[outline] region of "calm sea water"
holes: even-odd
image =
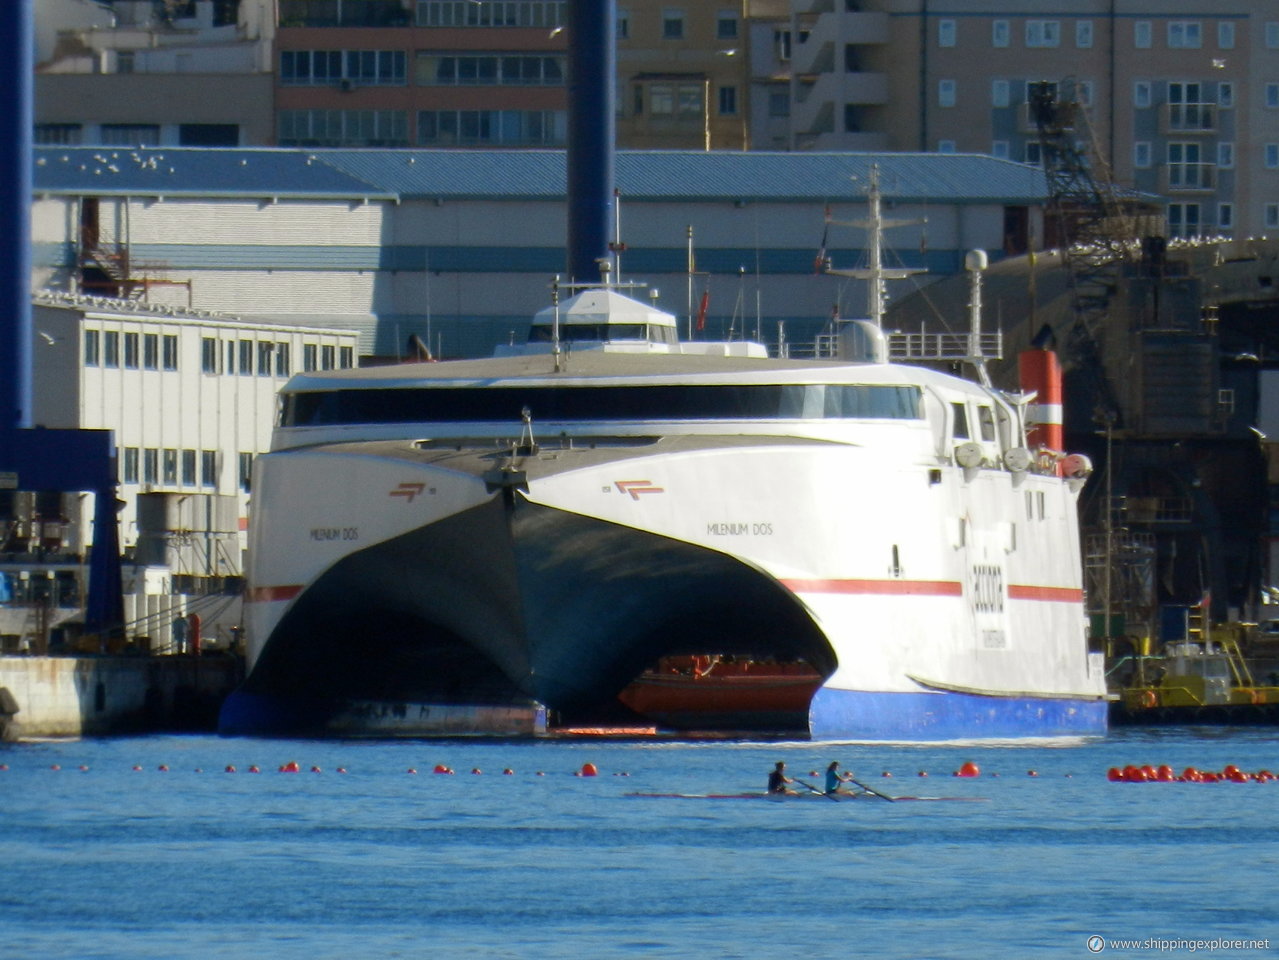
[[[1270,730],[1121,731],[1093,741],[931,746],[798,743],[321,742],[159,737],[0,745],[0,956],[7,958],[332,958],[455,957],[868,958],[1089,957],[1087,939],[1270,940],[1270,950],[1218,950],[1213,956],[1263,956],[1279,951],[1275,880],[1279,866],[1279,784],[1117,784],[1106,781],[1106,768],[1127,763],[1279,771],[1279,741]],[[642,798],[627,793],[710,793],[760,789],[777,758],[805,779],[835,758],[882,793],[962,798],[966,802],[794,801]],[[983,769],[977,780],[950,776],[969,759]],[[588,761],[600,769],[595,778],[573,776]],[[1104,956],[1149,956],[1109,945]],[[454,777],[432,774],[436,763],[456,769]],[[277,772],[293,760],[302,773]]]

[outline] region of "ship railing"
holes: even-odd
[[[935,333],[922,330],[914,333],[894,332],[886,334],[890,360],[902,362],[936,361],[995,360],[1002,359],[1002,333],[997,331],[974,334],[949,332]]]

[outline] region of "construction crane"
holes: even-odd
[[[1048,225],[1056,231],[1056,243],[1061,249],[1072,301],[1073,317],[1062,347],[1067,366],[1086,379],[1096,406],[1096,419],[1104,425],[1117,426],[1123,411],[1106,376],[1101,346],[1111,298],[1117,287],[1117,270],[1136,253],[1137,219],[1129,213],[1134,205],[1121,199],[1111,178],[1108,164],[1095,143],[1085,109],[1076,96],[1077,86],[1071,78],[1059,82],[1041,81],[1029,84],[1029,108],[1038,132],[1042,164],[1048,184]]]

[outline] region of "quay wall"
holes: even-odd
[[[0,739],[87,736],[159,732],[214,731],[220,706],[243,677],[242,660],[229,656],[109,657],[52,657],[14,656],[0,657]]]

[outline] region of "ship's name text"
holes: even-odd
[[[311,528],[309,537],[314,541],[320,542],[333,541],[355,541],[359,539],[359,532],[358,527],[325,527],[321,528]]]
[[[772,524],[768,522],[709,522],[707,526],[707,536],[771,536],[773,532]]]

